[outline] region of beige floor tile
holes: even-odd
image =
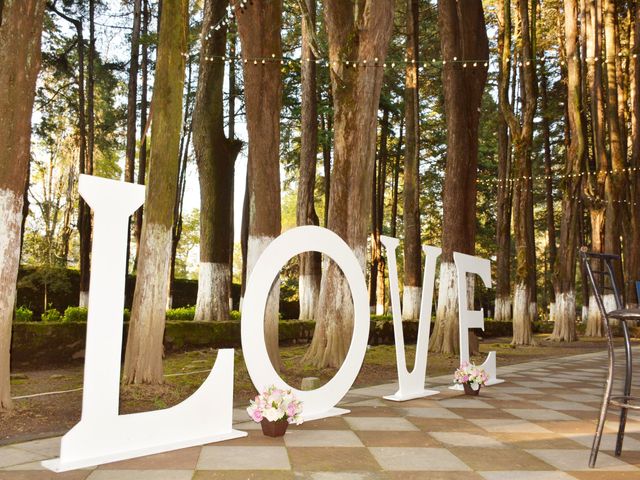
[[[246,470],[242,471],[196,471],[193,477],[193,480],[292,480],[297,478],[293,472],[280,470],[276,471],[271,471],[263,470],[259,471]],[[158,480],[162,480],[160,477]]]
[[[452,471],[454,472],[434,472],[430,471],[426,474],[423,472],[416,472],[405,471],[401,472],[387,472],[386,475],[389,480],[484,480],[478,473],[468,471],[458,472]]]
[[[364,445],[368,447],[437,447],[442,446],[435,439],[426,433],[421,431],[409,431],[394,435],[381,435],[380,432],[372,431],[358,431],[357,434]]]
[[[527,452],[537,457],[558,469],[564,471],[571,471],[590,470],[588,465],[590,452],[590,449],[576,450],[538,449],[528,449]],[[596,465],[596,469],[608,471],[636,471],[640,476],[640,470],[636,467],[604,453],[600,451]]]
[[[201,447],[192,447],[190,448],[176,450],[159,454],[135,458],[127,460],[105,464],[98,467],[99,469],[118,470],[157,470],[161,469],[172,470],[194,470],[200,455]]]
[[[305,431],[288,432],[283,439],[287,447],[365,447],[358,437],[354,432],[347,430],[311,430]]]
[[[379,471],[379,466],[367,448],[334,448],[330,447],[318,448],[290,447],[288,451],[293,470],[298,471],[311,471],[315,472],[320,471],[348,472],[357,471]]]
[[[414,417],[410,417],[409,420],[421,430],[428,433],[433,432],[468,432],[472,433],[485,434],[486,430],[472,422],[472,420],[458,419],[421,418]]]
[[[480,435],[461,432],[432,432],[430,435],[443,444],[448,447],[492,448],[504,448],[506,445],[489,436]]]
[[[492,472],[479,472],[485,480],[564,480],[576,480],[576,477],[570,475],[564,472],[556,471],[496,471]]]
[[[458,419],[462,417],[446,408],[440,407],[409,407],[403,409],[404,415],[410,417],[430,418],[449,419]]]
[[[397,417],[388,418],[382,417],[347,417],[346,420],[352,429],[356,431],[364,430],[367,431],[393,432],[412,431],[419,430],[416,426],[406,419]]]
[[[484,429],[489,432],[502,433],[549,433],[549,430],[535,423],[519,419],[473,419],[469,421]]]
[[[448,450],[443,448],[424,448],[412,447],[408,448],[386,447],[371,447],[369,449],[377,461],[384,470],[395,471],[467,471],[471,469],[468,466]]]
[[[555,468],[549,464],[522,450],[513,448],[503,449],[474,449],[463,447],[453,447],[448,449],[475,471],[514,471],[512,470],[525,471],[529,470],[538,471],[544,471],[555,470]]]
[[[539,408],[537,409],[505,409],[505,411],[515,416],[526,420],[535,421],[572,421],[577,419],[565,413],[545,408]]]
[[[0,448],[0,468],[10,467],[11,466],[28,463],[49,458],[48,456],[28,451],[12,446]]]
[[[345,416],[339,416],[333,417],[325,418],[304,423],[294,428],[304,430],[334,430],[349,429],[349,425],[345,422]]]
[[[197,470],[289,470],[290,466],[286,447],[272,447],[264,446],[260,447],[242,446],[235,447],[229,446],[207,446],[202,449],[197,465]]]
[[[46,470],[43,471],[39,470],[34,470],[30,471],[0,471],[0,480],[85,480],[91,472],[91,471],[84,470],[60,473],[56,473]]]
[[[222,444],[218,443],[208,444],[212,446],[218,445],[233,446],[284,446],[284,437],[270,437],[263,434],[261,430],[259,431],[253,430],[255,431],[249,431],[247,436],[226,441]],[[300,426],[295,426],[290,425],[287,432],[296,431],[300,429]]]
[[[558,434],[552,433],[492,433],[492,437],[510,446],[522,449],[582,449],[584,446],[570,439]]]
[[[87,478],[87,480],[156,480],[160,479],[165,480],[191,480],[193,475],[193,470],[94,470]]]

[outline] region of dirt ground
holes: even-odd
[[[8,413],[0,413],[0,445],[63,434],[79,420],[81,410],[83,365],[81,361],[77,364],[55,369],[23,370],[16,368],[12,373],[12,395],[15,399],[14,410]],[[200,386],[214,362],[218,351],[210,349],[172,354],[165,359],[165,384],[156,386],[140,385],[122,385],[120,396],[120,410],[122,414],[166,408],[176,404],[188,396]],[[603,350],[607,347],[603,339],[585,337],[571,344],[549,342],[546,335],[537,335],[538,346],[513,348],[507,338],[484,340],[480,344],[481,355],[473,359],[480,363],[487,351],[496,350],[498,367],[523,362],[542,357],[563,356]],[[363,366],[355,382],[355,386],[369,386],[393,381],[397,378],[394,346],[376,346],[368,349]],[[300,361],[308,346],[282,347],[281,354],[284,365],[282,376],[288,384],[299,388],[302,378],[314,376],[326,382],[335,374],[335,369],[316,369],[302,365]],[[242,358],[241,351],[237,348],[235,365],[234,404],[239,407],[246,406],[255,393]],[[427,378],[454,372],[458,362],[458,357],[429,354]],[[406,346],[407,362],[411,367],[415,354],[415,346]],[[46,395],[39,394],[53,392]]]

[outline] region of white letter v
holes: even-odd
[[[389,279],[392,309],[399,390],[393,395],[383,397],[386,399],[396,401],[404,401],[432,395],[440,392],[433,390],[428,390],[424,388],[426,374],[432,305],[435,277],[436,261],[441,252],[440,248],[429,246],[422,246],[425,253],[425,262],[421,303],[414,367],[412,371],[408,371],[406,363],[404,338],[400,300],[396,259],[396,250],[399,245],[399,240],[391,237],[381,236],[381,242],[384,246],[387,253],[389,268]]]

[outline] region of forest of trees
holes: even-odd
[[[603,336],[602,319],[581,275],[578,247],[622,255],[623,261],[617,275],[627,304],[638,304],[635,283],[640,277],[640,3],[635,0],[67,0],[0,0],[0,260],[0,409],[11,408],[9,381],[11,335],[19,265],[33,266],[51,283],[60,269],[80,270],[79,307],[88,305],[92,216],[76,189],[80,173],[147,185],[146,205],[131,219],[127,273],[137,276],[122,376],[129,383],[162,383],[162,337],[175,279],[189,275],[199,280],[195,319],[206,322],[230,319],[232,282],[243,285],[264,248],[285,229],[298,225],[322,225],[339,234],[353,250],[368,278],[372,314],[389,313],[389,299],[383,235],[399,238],[404,320],[419,317],[423,262],[422,245],[441,246],[437,303],[430,350],[446,354],[458,353],[456,272],[453,251],[491,259],[496,288],[487,294],[478,284],[474,294],[496,321],[513,322],[513,345],[533,343],[532,325],[535,320],[554,321],[553,341],[575,342],[578,322],[586,323],[586,336]],[[300,319],[316,320],[315,334],[303,361],[317,367],[339,367],[349,347],[353,318],[349,289],[339,267],[315,252],[292,260],[273,287],[265,313],[265,333],[270,359],[279,368],[278,331],[280,284],[294,284],[300,304]]]

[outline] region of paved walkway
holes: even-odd
[[[0,448],[0,479],[154,480],[259,479],[383,479],[546,480],[595,479],[622,480],[640,479],[640,415],[630,415],[622,456],[616,459],[612,453],[617,425],[615,414],[610,415],[596,469],[591,471],[587,465],[604,376],[604,353],[536,361],[499,369],[499,375],[506,383],[483,389],[478,397],[469,397],[445,387],[450,377],[431,378],[431,385],[440,385],[441,393],[432,397],[399,403],[385,401],[380,396],[396,392],[393,384],[352,390],[340,405],[352,410],[352,414],[307,423],[290,429],[284,438],[274,439],[263,436],[257,424],[245,421],[246,412],[235,410],[236,427],[250,432],[246,438],[115,463],[57,475],[42,469],[38,461],[58,456],[59,438],[34,441]]]

